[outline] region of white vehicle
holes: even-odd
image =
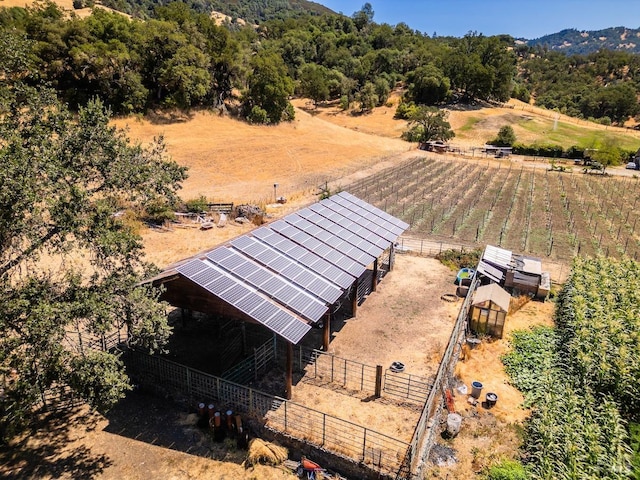
[[[628,169],[637,169],[636,163],[634,162],[628,162],[625,168]]]

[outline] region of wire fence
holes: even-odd
[[[396,253],[404,253],[430,257],[434,257],[447,250],[466,251],[471,251],[484,248],[484,244],[464,243],[457,243],[445,240],[441,240],[406,236],[402,236],[397,240]],[[561,284],[565,282],[570,271],[569,266],[564,263],[543,259],[543,268],[550,273],[551,281],[556,284]]]
[[[129,350],[125,355],[127,367],[131,375],[140,383],[163,393],[179,396],[178,400],[191,404],[205,400],[259,420],[268,428],[339,456],[352,459],[379,473],[394,476],[407,469],[409,444],[362,426],[258,390],[229,381],[156,356],[151,356],[140,352]]]
[[[337,356],[333,354],[319,350],[306,348],[302,346],[294,346],[294,369],[305,374],[305,378],[320,382],[330,383],[352,391],[374,394],[400,401],[407,401],[421,405],[424,403],[432,386],[431,382],[427,378],[399,371],[394,371],[389,368],[385,369],[381,366],[374,366]]]
[[[473,294],[479,283],[479,278],[474,276],[467,295],[460,310],[448,344],[437,372],[433,387],[430,391],[419,420],[416,426],[410,445],[410,465],[409,470],[413,479],[424,479],[424,470],[439,427],[439,416],[444,401],[444,397],[450,380],[453,376],[453,372],[465,334],[465,328]]]

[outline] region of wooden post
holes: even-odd
[[[329,348],[330,339],[331,331],[331,315],[330,311],[328,311],[325,317],[324,323],[323,340],[323,351],[327,352]]]
[[[375,392],[375,396],[376,398],[380,398],[381,396],[382,382],[382,374],[383,368],[381,365],[377,365],[376,367],[376,371]]]
[[[292,397],[292,379],[293,367],[292,369],[293,361],[293,345],[291,342],[287,342],[286,362],[285,371],[286,371],[285,375],[286,391],[285,398],[289,401]]]
[[[243,356],[246,356],[247,341],[246,340],[246,327],[245,322],[241,322],[241,347]]]
[[[378,273],[378,258],[375,258],[373,266],[373,272],[371,289],[374,293],[377,289],[377,285],[378,277],[377,279]]]
[[[351,297],[352,307],[352,317],[355,318],[357,314],[358,304],[357,282],[357,279],[356,281],[352,286],[352,293]]]

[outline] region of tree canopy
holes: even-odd
[[[173,202],[180,184],[186,177],[186,170],[167,158],[161,138],[148,148],[131,144],[124,133],[109,125],[109,113],[98,99],[80,108],[76,119],[57,99],[54,91],[13,82],[0,88],[6,101],[0,120],[0,313],[0,368],[5,380],[3,393],[0,397],[0,424],[2,436],[8,435],[27,418],[31,408],[51,388],[66,386],[98,409],[108,409],[129,386],[119,356],[92,348],[92,342],[104,343],[109,335],[119,331],[128,342],[153,351],[161,347],[169,333],[163,305],[157,301],[158,292],[135,286],[151,267],[142,261],[140,238],[118,213],[125,209],[143,208],[146,203],[158,200]]]
[[[405,139],[418,142],[439,141],[446,142],[455,136],[447,119],[449,113],[435,107],[419,106],[411,111],[408,117],[410,130],[403,135]]]
[[[639,112],[637,76],[640,71],[638,56],[625,52],[600,52],[583,56],[570,56],[520,44],[508,36],[485,36],[472,31],[462,38],[430,37],[404,25],[375,24],[373,7],[368,2],[350,16],[334,14],[316,4],[277,0],[265,2],[243,1],[224,6],[231,13],[246,14],[259,23],[245,26],[234,20],[218,26],[208,13],[217,3],[206,4],[198,0],[153,3],[118,0],[109,5],[130,12],[139,9],[143,22],[97,8],[88,18],[70,17],[52,3],[37,3],[31,8],[0,9],[1,37],[19,37],[31,44],[29,82],[46,81],[74,111],[97,96],[116,114],[142,112],[150,108],[208,108],[226,104],[231,112],[273,123],[292,117],[276,113],[282,106],[274,97],[290,96],[291,88],[317,102],[346,98],[347,105],[364,93],[366,111],[372,103],[371,83],[379,104],[384,102],[389,90],[401,84],[406,90],[406,101],[422,105],[435,105],[444,102],[506,101],[512,96],[527,101],[535,97],[536,104],[571,115],[620,123]],[[277,82],[273,92],[258,92],[265,74]],[[8,71],[20,66],[9,64]]]

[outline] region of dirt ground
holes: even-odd
[[[376,292],[371,293],[358,309],[356,317],[348,320],[340,330],[333,333],[329,351],[337,356],[372,366],[381,365],[386,370],[395,360],[405,364],[405,373],[425,378],[435,374],[438,364],[446,346],[461,303],[450,303],[439,298],[445,293],[455,293],[454,273],[435,259],[398,255],[395,268],[381,281]],[[367,400],[366,406],[358,396],[350,396],[342,391],[330,389],[303,380],[293,388],[293,400],[309,407],[350,421],[406,442],[410,441],[421,410],[402,404],[397,405],[385,398],[372,401]]]

